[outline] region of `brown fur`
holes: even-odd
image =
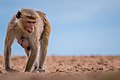
[[[17,19],[14,15],[13,17],[9,23],[8,25],[7,32],[5,40],[4,52],[5,66],[6,71],[11,71],[12,69],[10,67],[10,62],[11,50],[11,46],[15,38],[18,40],[22,38],[20,37],[24,37],[28,38],[30,45],[30,51],[27,51],[25,48],[26,53],[28,54],[28,58],[25,70],[25,73],[27,70],[27,72],[31,71],[31,69],[35,61],[35,64],[38,64],[38,66],[36,66],[38,71],[42,69],[43,67],[43,66],[47,52],[48,42],[50,34],[50,25],[47,19],[46,18],[44,13],[39,11],[35,11],[31,9],[22,9],[20,12],[23,14],[19,16],[21,17],[21,18],[17,20]],[[33,19],[38,19],[38,21],[35,26],[34,28],[34,32],[33,32],[30,34],[27,33],[24,28],[26,24],[25,25],[25,20],[35,20]],[[39,56],[39,63],[37,63],[36,58],[38,56]],[[38,51],[40,47],[40,51],[39,53]],[[17,17],[19,17],[18,15],[20,14],[18,14]],[[38,53],[40,54],[38,55],[37,53]]]

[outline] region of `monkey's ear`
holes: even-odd
[[[17,15],[16,13],[16,17],[17,19],[21,18],[22,13],[18,10]]]

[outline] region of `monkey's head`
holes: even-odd
[[[19,27],[21,28],[26,32],[29,34],[33,33],[36,26],[34,25],[36,25],[38,16],[34,10],[28,9],[22,9],[22,10],[17,12],[16,17],[19,21],[17,22],[19,22],[21,26]]]

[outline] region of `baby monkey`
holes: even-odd
[[[25,50],[27,54],[28,58],[29,57],[30,49],[30,44],[28,38],[23,37],[19,39],[18,42]]]

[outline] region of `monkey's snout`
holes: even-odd
[[[31,32],[33,29],[34,28],[31,28]]]
[[[32,33],[32,30],[27,30],[27,32]]]

